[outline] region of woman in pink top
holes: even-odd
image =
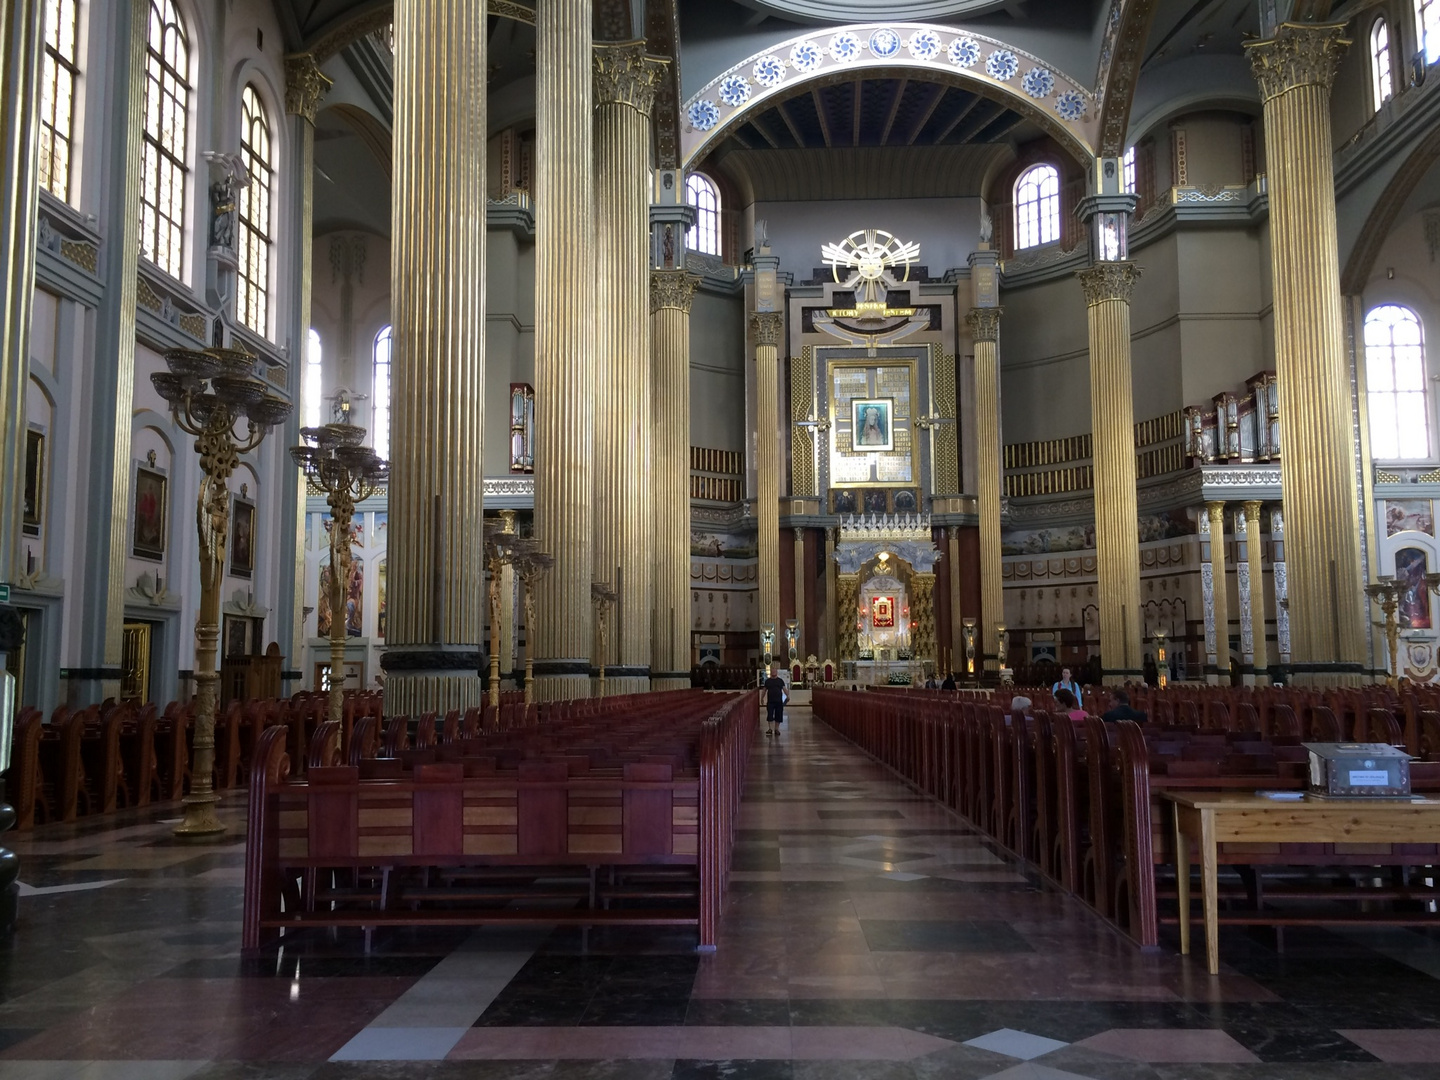
[[[1062,688],[1055,692],[1054,696],[1057,703],[1071,721],[1078,723],[1084,722],[1087,715],[1084,709],[1080,708],[1075,697],[1069,690]]]

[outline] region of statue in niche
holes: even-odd
[[[212,207],[211,247],[235,250],[235,229],[238,206],[239,179],[234,172],[227,172],[211,183],[210,192]]]
[[[978,237],[981,244],[987,246],[992,242],[994,229],[993,219],[987,207],[982,203],[980,212],[979,231]]]

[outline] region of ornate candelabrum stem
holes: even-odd
[[[618,594],[608,582],[592,582],[592,602],[595,608],[597,621],[596,629],[597,654],[599,658],[598,673],[598,696],[603,699],[606,691],[605,659],[607,654],[608,624],[609,611],[618,598]]]
[[[535,620],[535,589],[541,578],[554,565],[555,557],[541,549],[539,540],[531,536],[514,540],[511,560],[523,585],[526,634],[527,644],[526,648],[524,701],[528,706],[533,700],[533,648]]]
[[[1165,689],[1168,685],[1168,659],[1166,647],[1167,633],[1162,630],[1156,630],[1154,636],[1156,646],[1157,681],[1159,689]]]
[[[341,726],[341,755],[348,760],[351,729],[344,712],[345,659],[348,641],[348,595],[352,565],[351,536],[356,504],[378,492],[388,480],[388,463],[361,444],[367,431],[348,423],[335,423],[301,430],[304,444],[290,448],[291,457],[303,472],[307,483],[326,494],[331,516],[330,557],[330,670],[328,690],[328,718]]]
[[[1366,587],[1366,593],[1369,598],[1379,603],[1385,619],[1385,629],[1389,658],[1389,669],[1388,682],[1393,686],[1398,684],[1399,676],[1398,655],[1398,603],[1401,587],[1394,578],[1381,576],[1379,580]],[[1427,585],[1430,578],[1427,574]]]
[[[229,523],[229,480],[241,456],[257,448],[273,425],[283,422],[291,412],[290,403],[270,393],[266,384],[254,375],[256,358],[245,351],[216,348],[203,351],[172,350],[165,358],[170,371],[151,375],[156,390],[170,405],[176,425],[195,437],[203,475],[197,508],[201,593],[196,629],[196,686],[190,793],[184,798],[184,818],[174,831],[180,837],[207,838],[225,831],[216,814],[217,797],[213,786],[220,593]],[[244,419],[247,433],[238,438],[234,428]]]

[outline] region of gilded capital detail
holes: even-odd
[[[676,309],[688,315],[691,311],[692,301],[700,280],[698,276],[682,270],[656,270],[651,273],[650,301],[652,314],[664,308]]]
[[[757,312],[750,315],[750,329],[757,347],[779,347],[783,334],[783,318],[779,312]]]
[[[645,42],[640,40],[615,44],[599,44],[594,47],[593,68],[595,81],[594,92],[594,104],[596,108],[612,104],[627,105],[649,117],[666,65],[666,61],[647,55]]]
[[[966,317],[966,322],[970,329],[975,342],[994,342],[998,340],[998,334],[1003,308],[999,307],[971,308]]]
[[[1130,302],[1134,285],[1141,275],[1141,269],[1131,262],[1102,262],[1077,274],[1085,293],[1087,305],[1092,307],[1108,301]]]
[[[1344,35],[1345,24],[1306,25],[1284,23],[1272,38],[1246,44],[1253,72],[1261,91],[1262,99],[1267,101],[1298,87],[1311,85],[1330,90],[1341,59],[1351,43]]]
[[[289,54],[285,58],[286,91],[285,96],[285,107],[287,114],[300,116],[314,124],[320,103],[332,85],[332,80],[321,72],[312,53]]]

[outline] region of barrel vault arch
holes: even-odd
[[[846,77],[901,77],[960,86],[996,101],[1035,122],[1086,166],[1094,159],[1101,113],[1092,90],[1034,55],[978,32],[922,23],[876,22],[849,25],[795,36],[751,56],[715,77],[683,104],[681,119],[681,161],[684,168],[694,168],[725,136],[760,110],[792,97],[798,92]]]

